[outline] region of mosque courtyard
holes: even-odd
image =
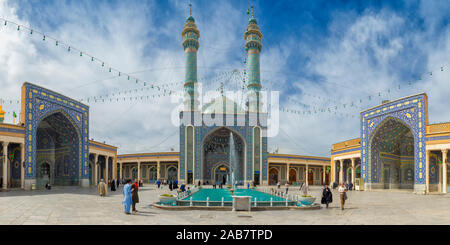
[[[20,224],[33,225],[148,225],[206,225],[210,224],[219,225],[333,225],[337,224],[354,225],[413,225],[450,224],[450,195],[416,195],[409,192],[400,191],[396,192],[378,191],[363,192],[353,191],[348,192],[348,198],[345,211],[340,210],[337,191],[333,190],[333,202],[329,209],[322,208],[318,210],[289,210],[267,211],[238,212],[226,211],[202,211],[198,210],[180,211],[172,211],[155,208],[150,205],[158,200],[158,195],[169,192],[167,186],[162,190],[158,190],[155,185],[146,185],[140,189],[140,202],[137,206],[138,213],[134,215],[127,215],[123,213],[121,186],[118,191],[110,193],[108,197],[99,197],[95,187],[88,188],[70,187],[53,189],[49,191],[40,190],[36,191],[14,191],[0,192],[0,225]],[[321,197],[321,187],[316,186],[309,189],[313,196]],[[291,188],[288,193],[295,194],[300,194],[298,189]]]

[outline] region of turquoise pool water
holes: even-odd
[[[197,192],[183,199],[178,201],[178,205],[184,206],[189,204],[192,196],[193,206],[206,206],[206,201],[209,196],[209,206],[220,206],[222,201],[222,196],[224,199],[224,206],[231,206],[233,200],[232,195],[230,190],[226,189],[202,189]],[[272,197],[272,206],[286,206],[286,199],[273,195],[251,189],[236,189],[233,195],[238,196],[251,196],[251,202],[254,203],[256,197],[256,199],[258,206],[270,206],[270,200]],[[288,205],[291,206],[296,205],[296,201],[288,201]]]

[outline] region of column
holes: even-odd
[[[443,167],[442,169],[443,173],[442,177],[443,189],[443,193],[447,193],[447,149],[443,150],[442,151],[442,161]]]
[[[343,182],[343,167],[344,159],[340,159],[342,160],[339,160],[340,164],[339,181],[339,186],[341,182],[342,184]]]
[[[138,181],[141,179],[140,167],[140,163],[142,162],[138,161],[138,166],[137,164],[138,170],[138,179],[137,177]]]
[[[288,161],[287,165],[286,174],[286,178],[288,184],[289,182],[289,174],[290,164]]]
[[[322,180],[322,185],[326,184],[326,165],[324,165],[323,168],[323,174],[322,178],[323,182]]]
[[[351,182],[353,185],[354,187],[355,183],[356,174],[355,171],[355,158],[351,158],[352,170],[351,178]]]
[[[157,161],[157,180],[159,180],[161,178],[160,173],[160,161]],[[187,183],[187,178],[186,181]]]
[[[113,177],[114,175],[116,180],[120,177],[118,176],[117,175],[117,154],[114,158],[113,162],[115,171]]]
[[[95,168],[94,166],[95,171],[94,178],[94,185],[97,185],[98,183],[98,176],[99,178],[98,171],[98,159],[99,155],[98,154],[94,154],[94,164]]]
[[[429,193],[429,158],[430,150],[426,150],[426,174],[425,172],[426,176],[426,193]]]
[[[25,172],[24,166],[25,160],[24,154],[25,150],[24,145],[23,143],[20,144],[21,150],[21,163],[20,161],[21,167],[21,188],[24,189],[24,182],[25,180],[24,176]]]
[[[119,163],[120,167],[119,165],[120,170],[119,168],[120,173],[119,174],[120,176],[119,177],[121,181],[123,178],[123,169],[122,171],[123,167],[123,163],[121,162]]]
[[[305,182],[308,186],[309,185],[308,180],[308,173],[309,169],[308,168],[308,164],[306,164],[305,171]]]
[[[110,156],[106,156],[105,159],[106,163],[105,164],[106,168],[105,166],[105,183],[108,183],[109,177],[109,159],[111,158]]]
[[[10,142],[3,142],[3,179],[2,188],[6,190],[7,188],[7,180],[8,174],[7,176],[8,171],[7,164],[8,166],[7,157],[7,150],[9,143]]]

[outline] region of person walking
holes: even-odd
[[[98,191],[99,195],[103,197],[107,195],[107,186],[103,179],[101,179],[99,184],[98,185]]]
[[[173,186],[172,181],[169,181],[169,190],[172,191],[173,190]]]
[[[279,181],[277,184],[277,189],[280,189],[281,183]]]
[[[116,191],[116,184],[114,183],[116,183],[114,179],[112,179],[111,184],[111,191]]]
[[[321,202],[322,204],[326,204],[326,208],[328,208],[330,202],[331,204],[332,200],[332,193],[328,186],[329,185],[325,185],[324,189],[323,190]]]
[[[289,183],[287,181],[285,185],[286,190],[286,194],[288,194],[289,187]]]
[[[158,179],[156,183],[157,183],[158,189],[159,189],[161,185],[161,181]]]
[[[120,183],[120,179],[117,179],[116,182],[116,186],[118,190]]]
[[[134,183],[131,187],[132,193],[132,209],[133,213],[135,213],[137,212],[136,207],[136,203],[139,203],[138,188],[139,190],[139,183],[137,179],[135,179]]]
[[[341,209],[342,210],[344,210],[344,205],[347,198],[346,189],[343,183],[342,182],[338,189],[339,193],[340,193]]]
[[[130,208],[133,202],[132,200],[131,187],[131,180],[126,180],[125,184],[123,188],[123,191],[124,199],[122,203],[124,206],[124,213],[129,215],[130,213]]]

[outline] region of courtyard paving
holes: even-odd
[[[450,195],[417,195],[404,191],[391,192],[381,191],[361,192],[353,191],[349,192],[345,210],[339,209],[339,199],[337,191],[333,190],[333,202],[328,209],[322,208],[318,210],[288,210],[243,212],[221,211],[202,211],[198,210],[184,211],[175,211],[163,210],[152,207],[152,203],[158,201],[158,195],[162,193],[169,193],[167,186],[161,190],[152,185],[146,185],[140,189],[140,203],[136,206],[139,212],[134,215],[127,215],[123,214],[122,198],[122,185],[118,191],[110,193],[108,197],[101,197],[97,195],[95,187],[87,188],[72,187],[30,191],[17,190],[0,192],[0,225],[14,224],[19,225],[36,225],[40,224],[61,225],[77,224],[90,225],[139,225],[143,224],[156,225],[203,225],[207,224],[228,225],[270,225],[332,225],[336,224],[361,225],[368,225],[375,224],[379,225],[392,224],[400,225],[409,224],[450,224]],[[311,187],[311,193],[319,199],[315,201],[320,203],[321,187]],[[298,188],[290,188],[289,194],[299,194]]]

